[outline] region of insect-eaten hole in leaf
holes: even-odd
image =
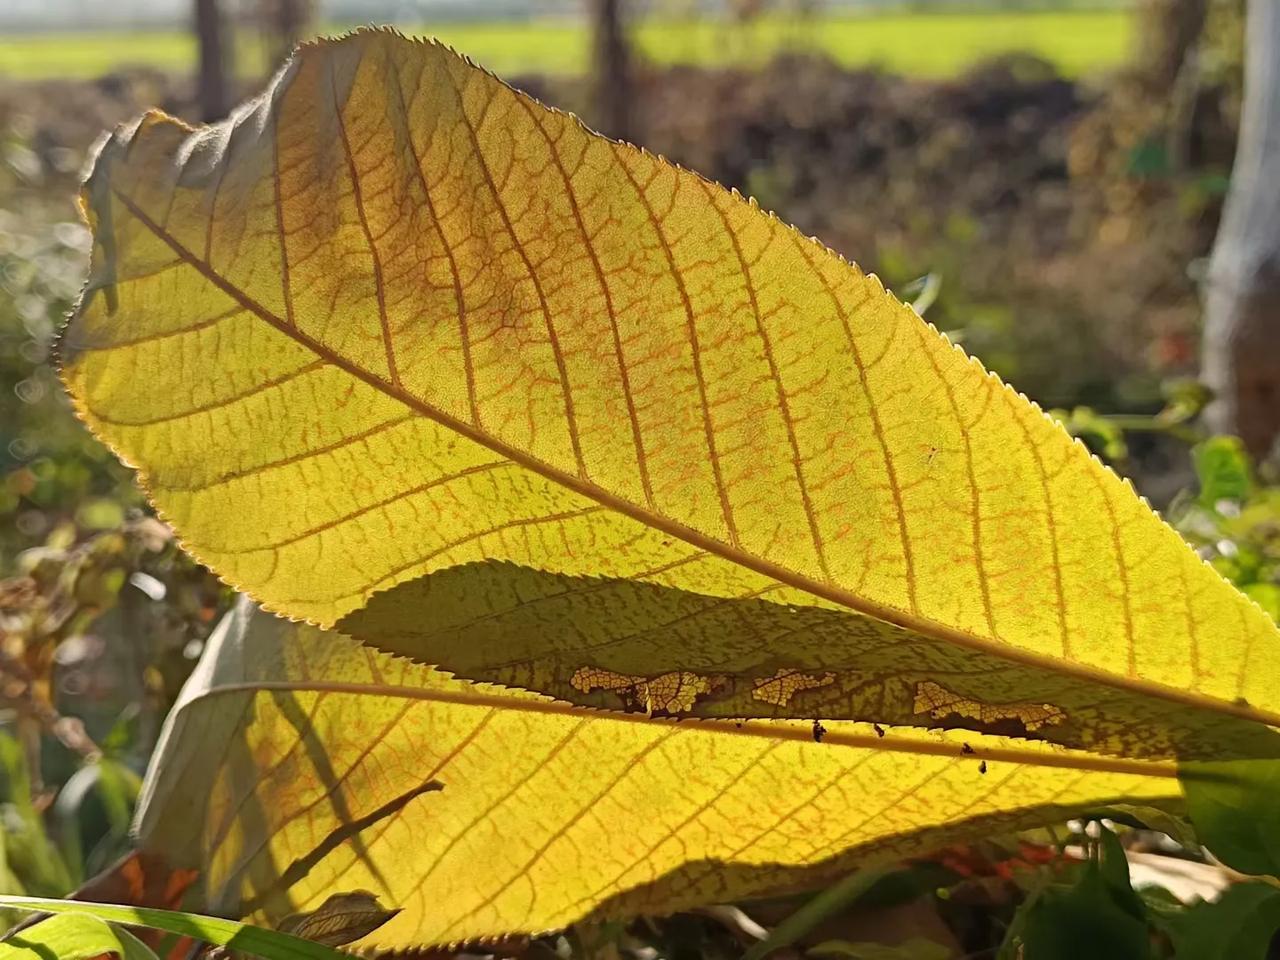
[[[1051,704],[1029,702],[985,703],[955,692],[933,681],[922,681],[917,684],[914,702],[914,712],[919,715],[927,714],[936,722],[931,725],[949,728],[958,727],[995,735],[1025,738],[1045,727],[1062,723],[1068,718],[1064,710]]]
[[[795,694],[802,691],[824,687],[836,682],[835,673],[827,672],[819,675],[788,669],[779,669],[773,676],[756,682],[751,695],[757,700],[777,706],[786,706]]]
[[[691,712],[699,698],[722,691],[733,683],[730,677],[722,675],[706,675],[685,671],[673,671],[651,676],[624,674],[602,668],[583,666],[576,670],[569,681],[572,688],[586,694],[598,690],[612,691],[618,695],[627,710],[656,715],[677,715]],[[777,707],[786,707],[794,696],[801,692],[828,686],[836,682],[836,674],[829,672],[815,674],[782,667],[770,676],[751,680],[751,695],[757,701]]]
[[[702,675],[686,671],[669,672],[651,677],[626,675],[594,667],[579,667],[570,680],[571,687],[584,693],[589,693],[597,689],[616,692],[628,711],[644,712],[649,715],[675,715],[690,712],[698,697],[711,693],[724,685],[728,681],[723,677]]]

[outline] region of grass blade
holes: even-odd
[[[183,912],[119,905],[16,896],[0,896],[0,907],[5,907],[58,914],[74,913],[85,914],[110,922],[151,928],[197,939],[269,960],[350,960],[350,955],[322,945],[284,933],[261,928],[235,921]]]

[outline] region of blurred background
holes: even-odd
[[[124,468],[77,424],[57,381],[50,344],[82,280],[90,240],[73,207],[79,174],[98,133],[154,105],[194,122],[216,119],[260,88],[298,40],[372,21],[439,37],[545,102],[575,111],[604,133],[638,142],[747,195],[877,274],[940,329],[1053,413],[1152,500],[1232,580],[1280,617],[1280,492],[1269,457],[1280,422],[1280,9],[1275,0],[1060,0],[451,0],[0,0],[0,717],[0,890],[60,896],[122,852],[138,781],[162,719],[228,597],[224,587],[181,555]]]

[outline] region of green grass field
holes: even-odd
[[[822,50],[848,66],[876,66],[917,76],[950,76],[991,55],[1017,51],[1037,54],[1055,63],[1064,74],[1079,76],[1121,63],[1130,48],[1131,16],[1125,11],[1055,12],[925,13],[823,18],[805,23],[767,17],[743,28],[713,21],[650,21],[637,25],[636,42],[645,56],[658,63],[696,63],[757,62],[785,50]],[[23,78],[96,76],[125,65],[140,64],[186,72],[194,61],[194,41],[186,33],[159,31],[129,34],[53,33],[0,37],[0,74]],[[502,75],[530,72],[569,74],[582,72],[588,55],[586,29],[578,22],[545,20],[520,23],[453,23],[415,26],[409,33],[437,36]],[[256,43],[242,43],[239,68],[247,75],[264,72],[261,50]]]

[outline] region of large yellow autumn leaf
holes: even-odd
[[[1136,495],[1025,399],[1000,383],[855,267],[733,194],[637,149],[593,135],[568,115],[548,110],[438,45],[370,31],[303,48],[265,95],[216,125],[195,130],[153,113],[104,142],[83,196],[96,239],[90,280],[63,339],[64,377],[86,422],[143,473],[156,504],[195,555],[268,607],[468,677],[532,689],[580,703],[678,714],[849,718],[1007,733],[1132,757],[1274,755],[1280,711],[1280,634],[1265,614],[1209,570]]]
[[[833,721],[819,744],[807,722],[679,720],[587,710],[523,692],[454,680],[434,670],[372,651],[342,636],[264,616],[244,603],[223,622],[170,719],[148,775],[138,827],[140,848],[151,862],[200,873],[200,908],[274,925],[293,912],[314,911],[336,894],[365,889],[396,916],[352,947],[392,950],[559,928],[578,919],[657,914],[827,881],[853,869],[917,854],[943,844],[1061,819],[1117,801],[1160,806],[1179,802],[1173,764],[1105,758],[978,734],[890,729],[879,734],[868,724]]]

